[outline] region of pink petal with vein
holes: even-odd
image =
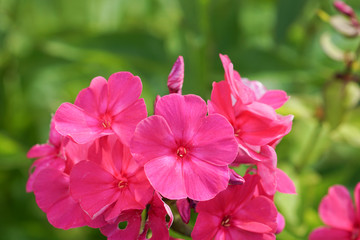
[[[90,219],[83,211],[80,206],[69,194],[69,176],[56,169],[47,168],[39,173],[34,183],[34,192],[38,206],[46,213],[49,221],[52,225],[58,228],[65,229],[80,227],[86,225]]]
[[[124,109],[119,113],[113,117],[113,121],[111,126],[113,130],[122,141],[123,142],[127,145],[129,145],[137,124],[147,116],[147,112],[145,103],[143,99],[136,99],[131,106],[125,109]]]
[[[187,196],[193,200],[202,201],[208,200],[214,197],[218,193],[223,190],[225,190],[228,185],[229,177],[228,166],[219,166],[213,165],[193,157],[191,160],[183,160],[183,175]]]
[[[111,174],[104,170],[95,163],[90,161],[82,161],[74,166],[70,176],[70,183],[71,193],[74,199],[78,201],[86,213],[92,218],[94,218],[98,215],[102,213],[113,203],[118,199],[120,194],[117,184],[116,180]]]
[[[138,76],[134,76],[129,72],[119,72],[111,75],[108,80],[109,92],[109,102],[108,109],[111,113],[114,116],[135,103],[140,96],[142,89],[142,84],[140,79]]]
[[[155,114],[164,117],[172,132],[174,136],[177,141],[181,141],[185,144],[190,141],[192,137],[196,132],[202,123],[202,119],[206,116],[207,109],[205,101],[198,96],[194,95],[188,95],[184,96],[177,94],[171,94],[162,97],[158,101],[156,105]]]
[[[238,145],[234,137],[233,130],[232,126],[229,123],[224,117],[218,114],[211,114],[204,119],[202,124],[195,135],[193,137],[192,142],[193,146],[191,150],[190,154],[198,159],[202,160],[215,165],[222,166],[227,165],[234,161],[238,151]]]
[[[82,109],[72,104],[68,103],[63,103],[56,112],[54,117],[55,121],[55,126],[57,131],[64,136],[68,136],[78,143],[83,144],[91,141],[102,136],[113,134],[110,132],[106,132],[102,126],[100,120],[92,116],[87,113]]]
[[[90,86],[80,91],[76,99],[74,104],[82,109],[88,113],[92,113],[93,115],[94,116],[104,115],[107,109],[108,101],[107,94],[108,96],[108,84],[105,78],[101,77],[95,77],[91,82]]]
[[[145,164],[144,168],[147,176],[152,186],[163,196],[169,199],[179,199],[186,198],[187,194],[183,177],[183,168],[181,162],[174,157],[170,156],[163,156],[152,160]]]
[[[174,137],[165,119],[161,116],[155,116],[151,116],[141,121],[137,126],[132,140],[130,146],[131,151],[135,159],[139,164],[143,165],[150,160],[156,158],[166,155],[175,155],[177,146],[176,146]]]

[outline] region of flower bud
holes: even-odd
[[[354,17],[354,12],[352,8],[342,1],[335,1],[334,3],[334,7],[341,13],[346,15],[350,17]]]
[[[182,56],[179,56],[175,63],[174,64],[172,69],[168,77],[168,84],[169,93],[177,93],[181,94],[184,76],[184,61]]]

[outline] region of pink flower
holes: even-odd
[[[351,197],[348,191],[344,186],[338,185],[329,188],[328,194],[322,200],[320,204],[319,211],[320,217],[327,226],[318,228],[313,231],[310,235],[309,240],[360,240],[360,183],[358,183],[356,187],[354,192],[355,198],[355,209]]]
[[[70,173],[74,164],[86,158],[88,146],[83,145],[81,146],[71,141],[67,141],[64,145],[63,154],[65,160],[63,162],[63,167],[59,168],[55,168],[51,166],[43,167],[41,169],[37,174],[33,184],[33,189],[36,201],[40,209],[41,209],[45,212],[50,223],[55,227],[65,229],[79,227],[87,225],[91,227],[99,227],[105,224],[105,222],[101,216],[95,219],[91,219],[81,208],[78,202],[74,200],[70,193],[69,185],[70,181]]]
[[[26,192],[33,192],[33,184],[37,176],[42,169],[49,168],[53,168],[63,170],[65,166],[65,161],[62,156],[61,149],[63,138],[55,129],[53,118],[50,125],[49,141],[45,144],[38,144],[32,147],[27,154],[27,158],[38,158],[34,162],[30,168],[30,171],[34,169],[34,171],[29,174],[29,178],[26,185]]]
[[[180,199],[188,197],[192,199],[201,201],[210,199],[227,187],[229,179],[229,170],[227,165],[233,161],[237,153],[237,147],[232,128],[225,118],[217,114],[206,115],[206,104],[200,97],[193,95],[170,94],[159,99],[156,104],[155,115],[141,121],[136,128],[130,147],[134,157],[140,164],[144,166],[145,172],[152,186],[165,197],[171,199]]]
[[[290,132],[292,124],[293,116],[282,116],[276,113],[274,109],[281,106],[288,98],[285,92],[281,91],[268,91],[258,84],[254,83],[250,83],[247,81],[243,82],[237,72],[233,70],[233,66],[228,57],[220,54],[225,70],[225,80],[218,83],[213,83],[213,90],[211,96],[211,100],[208,104],[210,113],[218,113],[226,117],[232,125],[234,129],[234,133],[239,145],[239,155],[235,163],[239,163],[239,159],[248,157],[259,161],[265,158],[260,154],[261,146],[268,145],[274,145],[284,136]]]
[[[143,99],[138,99],[141,93],[142,87],[141,81],[139,77],[135,76],[128,72],[118,72],[110,76],[108,83],[104,77],[97,77],[93,79],[89,87],[81,91],[77,97],[75,104],[67,103],[63,103],[58,109],[55,114],[55,125],[58,132],[64,136],[68,136],[78,143],[83,144],[94,140],[97,138],[115,133],[125,144],[129,143],[135,128],[138,122],[147,116],[146,108]]]
[[[102,139],[100,146],[94,151],[89,152],[89,155],[101,156],[93,161],[82,161],[75,165],[70,176],[70,187],[73,198],[79,202],[81,206],[88,215],[93,218],[104,212],[106,221],[116,218],[122,211],[134,209],[144,209],[146,205],[152,197],[154,191],[147,179],[144,172],[143,167],[140,167],[133,158],[128,147],[124,146],[115,136]]]
[[[200,202],[197,204],[196,211],[199,213],[192,233],[193,240],[213,239],[217,240],[228,239],[245,239],[249,240],[266,239],[275,239],[276,223],[277,211],[272,201],[265,197],[261,196],[254,197],[254,193],[257,182],[257,175],[246,175],[244,185],[231,185],[224,191],[220,193],[214,198],[208,201]]]
[[[169,93],[177,93],[181,94],[182,90],[183,83],[184,77],[184,61],[182,56],[179,56],[175,63],[174,64],[168,77],[168,81],[167,86],[168,84]]]

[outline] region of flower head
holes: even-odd
[[[94,140],[102,136],[110,135],[115,133],[125,144],[129,144],[131,137],[138,122],[147,116],[144,100],[139,98],[142,88],[140,77],[134,76],[128,72],[119,72],[110,75],[108,82],[102,77],[97,77],[93,79],[89,87],[81,91],[76,99],[75,104],[67,103],[63,103],[58,109],[55,114],[55,126],[57,130],[61,135],[69,137],[78,143],[83,144]]]
[[[219,192],[227,187],[229,179],[229,170],[227,165],[233,161],[237,153],[237,147],[232,128],[225,118],[217,114],[206,115],[206,104],[200,97],[193,95],[186,95],[173,94],[162,97],[156,104],[155,115],[141,121],[136,128],[130,147],[135,159],[144,166],[145,172],[152,186],[165,197],[171,199],[180,199],[188,197],[199,201],[211,199]]]

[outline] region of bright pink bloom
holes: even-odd
[[[41,209],[45,212],[50,223],[55,227],[65,229],[79,227],[87,225],[91,227],[99,227],[105,224],[105,222],[101,216],[92,220],[81,208],[78,202],[74,200],[70,194],[69,184],[70,180],[69,174],[72,170],[72,166],[79,161],[86,159],[87,151],[87,146],[81,146],[71,141],[67,141],[64,145],[63,153],[65,160],[62,168],[44,167],[40,170],[35,179],[33,185],[33,189],[36,201],[40,209]]]
[[[69,190],[69,175],[59,170],[51,168],[46,168],[39,173],[34,183],[34,194],[38,205],[47,215],[48,221],[55,227],[63,229],[66,229],[84,226],[100,227],[106,223],[100,218],[93,220],[81,209],[79,204],[71,196]]]
[[[330,188],[327,195],[323,198],[320,204],[319,211],[320,217],[327,226],[318,228],[313,231],[310,235],[309,240],[360,240],[360,183],[358,183],[355,189],[354,196],[355,194],[355,209],[349,192],[345,187],[340,185],[336,185]]]
[[[106,140],[102,139],[101,145],[95,151],[89,152],[89,155],[100,156],[100,162],[90,161],[82,161],[75,165],[71,172],[70,181],[71,192],[74,199],[78,201],[86,213],[92,218],[104,213],[106,221],[116,218],[119,214],[125,210],[136,209],[144,209],[146,205],[152,197],[154,191],[147,179],[144,172],[143,168],[138,165],[130,153],[129,148],[124,145],[114,136],[109,136]]]
[[[257,182],[257,175],[246,175],[244,185],[231,185],[224,191],[220,193],[214,198],[208,201],[200,202],[197,204],[196,211],[199,213],[192,233],[193,240],[213,239],[217,240],[228,239],[245,239],[249,240],[266,239],[275,239],[276,223],[277,212],[275,206],[272,201],[265,197],[261,196],[253,196]]]
[[[38,158],[34,162],[30,168],[30,171],[35,170],[29,174],[29,178],[26,185],[26,192],[33,192],[33,184],[40,171],[46,168],[51,168],[63,170],[65,166],[65,161],[62,156],[61,149],[63,138],[55,129],[53,118],[50,125],[50,130],[48,143],[44,144],[38,144],[32,147],[27,154],[27,158]]]
[[[169,93],[177,93],[181,94],[182,90],[183,83],[184,77],[184,61],[182,56],[179,56],[175,63],[174,64],[168,77],[168,81],[167,86],[168,84]]]
[[[210,199],[227,187],[229,179],[229,170],[227,165],[233,161],[237,153],[237,146],[232,127],[225,118],[217,114],[206,115],[206,104],[200,97],[193,95],[170,94],[159,99],[156,105],[155,115],[141,121],[136,128],[130,147],[135,159],[144,166],[147,177],[154,188],[165,197],[171,199],[180,199],[188,197],[192,199],[201,201]]]
[[[234,129],[234,133],[239,145],[239,155],[235,163],[239,163],[238,160],[244,158],[249,157],[256,160],[262,160],[265,158],[260,154],[261,146],[268,145],[274,145],[284,136],[289,133],[291,129],[293,116],[282,116],[276,113],[274,109],[281,106],[288,98],[285,92],[281,91],[268,91],[262,86],[256,83],[249,83],[249,81],[242,81],[239,74],[233,70],[233,66],[228,57],[224,55],[220,55],[225,69],[225,80],[218,83],[213,83],[213,90],[211,96],[211,100],[208,104],[210,113],[218,113],[226,117],[232,125]]]
[[[63,103],[58,109],[55,114],[55,125],[58,132],[64,136],[68,136],[78,143],[86,143],[94,140],[99,137],[115,133],[125,144],[129,143],[135,128],[138,122],[147,116],[145,104],[143,99],[138,99],[141,93],[142,87],[141,81],[139,77],[135,76],[128,72],[118,72],[110,76],[108,83],[104,77],[97,77],[93,79],[89,87],[81,91],[77,97],[75,104],[67,103]]]

